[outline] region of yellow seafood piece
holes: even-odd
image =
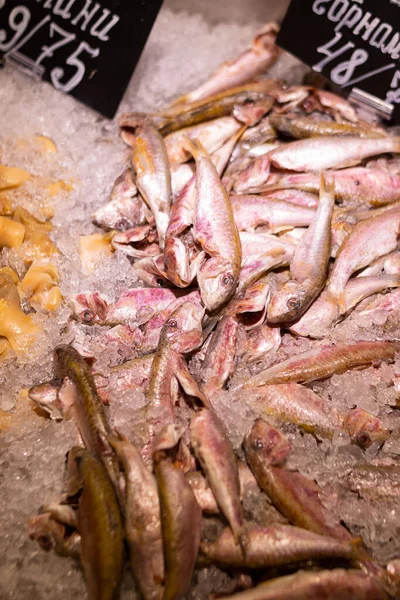
[[[59,289],[57,285],[60,279],[57,269],[53,264],[42,261],[35,261],[28,270],[19,286],[19,291],[22,297],[30,299],[30,302],[35,302],[47,310],[55,310],[62,303],[62,297]]]
[[[22,244],[24,240],[25,232],[25,226],[21,223],[14,221],[7,217],[0,216],[0,247],[19,248]]]
[[[97,233],[89,235],[80,236],[79,240],[81,265],[84,272],[89,273],[93,271],[98,264],[104,257],[111,256],[114,251],[111,242],[113,236],[112,232],[104,234]]]
[[[46,136],[42,135],[35,135],[35,140],[39,146],[41,152],[46,153],[50,153],[52,154],[57,153],[58,150],[56,145],[54,141],[50,138]]]
[[[27,210],[20,206],[15,209],[13,216],[13,220],[17,222],[22,223],[25,227],[26,232],[25,235],[25,240],[29,240],[33,235],[38,233],[42,234],[50,232],[53,228],[52,224],[48,222],[44,222],[39,220],[35,217]]]
[[[7,339],[12,349],[17,352],[21,352],[26,350],[31,345],[39,331],[39,329],[33,322],[31,317],[23,312],[20,305],[20,300],[17,288],[11,275],[4,272],[0,274],[0,336]]]
[[[18,276],[14,269],[13,270],[10,266],[6,266],[1,268],[0,269],[0,280],[1,282],[3,277],[7,277],[11,278],[12,282],[16,285],[18,284],[19,280]]]
[[[15,167],[11,167],[0,165],[0,190],[2,189],[18,187],[24,183],[31,176],[28,172],[22,169]]]
[[[46,233],[35,233],[30,236],[28,241],[24,243],[19,252],[19,254],[23,261],[27,263],[31,263],[34,261],[49,257],[59,252],[57,248],[50,238]]]
[[[2,191],[4,192],[0,192],[0,215],[4,216],[6,215],[8,216],[12,214],[12,202],[8,194],[9,193]]]
[[[74,188],[72,182],[67,182],[63,180],[58,180],[60,181],[53,182],[47,185],[46,188],[48,191],[51,197],[54,197],[58,195],[63,192],[71,192]]]

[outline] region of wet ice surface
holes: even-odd
[[[44,330],[27,360],[11,358],[2,366],[0,389],[0,556],[0,598],[58,600],[86,597],[81,571],[73,561],[43,551],[27,537],[26,522],[44,502],[57,499],[62,488],[65,453],[79,440],[73,423],[46,420],[34,411],[23,390],[35,383],[49,379],[52,373],[51,351],[56,344],[70,341],[79,331],[83,342],[97,349],[99,372],[122,360],[117,344],[104,344],[104,328],[82,327],[64,329],[70,314],[69,306],[63,306],[56,320],[39,312],[34,318]],[[1,162],[25,168],[50,180],[73,180],[74,191],[58,199],[53,223],[57,226],[51,236],[62,253],[56,260],[61,276],[61,290],[64,295],[95,289],[112,299],[123,289],[138,284],[127,257],[116,254],[103,261],[91,276],[81,273],[78,249],[78,236],[96,231],[90,220],[93,210],[106,201],[113,182],[123,169],[128,157],[127,150],[119,139],[116,123],[107,121],[45,84],[36,84],[6,67],[0,74],[0,100],[2,111],[0,136]],[[356,465],[368,462],[394,464],[400,457],[400,418],[394,410],[398,394],[392,383],[392,376],[400,374],[400,364],[335,376],[328,382],[313,384],[313,388],[337,409],[346,410],[356,404],[380,417],[393,432],[381,451],[372,446],[365,454],[344,436],[338,435],[333,442],[318,442],[310,435],[301,435],[293,428],[285,428],[294,448],[289,465],[316,479],[323,489],[323,500],[329,511],[341,518],[354,533],[361,534],[380,560],[385,561],[400,553],[398,543],[399,501],[384,502],[361,499],[344,484],[348,471]],[[120,110],[150,110],[160,107],[204,78],[222,61],[230,58],[247,45],[260,23],[235,24],[218,22],[211,27],[200,15],[177,14],[167,9],[161,13]],[[222,417],[239,452],[242,438],[257,415],[248,408],[243,395],[233,399],[226,391],[219,396],[217,412]],[[126,435],[142,425],[136,411],[144,404],[143,393],[120,393],[116,388],[109,411],[113,421]],[[230,578],[213,567],[197,573],[190,598],[204,598],[219,587],[227,593],[233,588]],[[329,340],[371,339],[369,321],[355,313],[346,323],[337,327]],[[58,154],[49,158],[33,155],[29,146],[23,149],[15,142],[20,139],[28,140],[38,133],[51,137],[58,145]],[[285,55],[271,71],[276,76],[288,75],[289,82],[300,82],[304,70]],[[286,334],[279,353],[271,359],[275,362],[309,348],[312,344],[306,339],[295,340]],[[397,325],[378,315],[375,320],[377,334],[396,339]],[[17,201],[39,217],[35,184],[31,183],[26,196]],[[12,251],[1,257],[1,264],[11,264],[21,273],[23,265]],[[135,597],[131,576],[126,574],[122,597],[126,600]],[[252,373],[264,366],[257,363],[249,368]],[[258,500],[247,500],[252,511]],[[182,56],[188,54],[191,60],[182,61]]]

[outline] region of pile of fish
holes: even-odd
[[[45,549],[81,558],[90,600],[119,598],[125,551],[128,555],[138,591],[145,600],[178,600],[190,593],[194,572],[214,565],[230,574],[228,588],[213,590],[220,598],[235,593],[237,600],[377,600],[399,596],[400,560],[378,565],[360,539],[324,508],[317,483],[287,465],[292,449],[285,426],[330,441],[340,431],[363,450],[384,444],[391,434],[379,419],[356,405],[348,413],[333,409],[309,384],[348,371],[396,361],[397,343],[387,337],[331,343],[325,339],[365,298],[376,297],[366,311],[397,311],[400,285],[400,139],[375,123],[363,122],[348,102],[327,91],[305,86],[288,88],[283,82],[259,77],[280,53],[274,43],[277,27],[269,23],[240,58],[221,66],[209,80],[156,115],[123,114],[120,121],[122,139],[130,148],[129,164],[115,183],[109,202],[96,211],[92,222],[104,229],[115,250],[131,257],[134,271],[144,285],[123,292],[116,300],[104,297],[94,290],[71,297],[76,330],[96,324],[105,342],[129,348],[130,360],[114,366],[106,376],[96,370],[95,358],[78,333],[72,345],[58,346],[54,352],[54,380],[33,387],[28,395],[55,419],[73,418],[84,444],[69,451],[65,492],[60,502],[43,506],[29,524],[30,536]],[[125,392],[143,390],[146,402],[136,415],[144,431],[128,438],[110,424],[106,406],[112,400],[117,380]],[[233,447],[228,426],[217,414],[221,397],[248,404],[259,414],[238,448]],[[286,339],[307,338],[302,351],[281,356]],[[256,520],[242,505],[249,492],[266,518]]]

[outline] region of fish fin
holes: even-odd
[[[188,370],[187,366],[183,359],[178,362],[178,367],[175,373],[176,378],[186,394],[194,397],[199,399],[205,407],[209,407],[209,402],[206,397],[203,393],[199,388],[197,383],[192,376]]]
[[[183,145],[186,150],[192,154],[195,159],[202,157],[209,157],[207,152],[199,140],[186,135],[183,139]]]

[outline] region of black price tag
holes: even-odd
[[[113,118],[125,91],[162,3],[161,0],[0,0],[0,58],[7,58],[19,64],[26,70],[49,82],[57,89],[70,94],[109,118]]]
[[[400,123],[400,0],[292,0],[278,38],[277,43],[312,67],[316,71],[321,73],[342,89],[344,95],[348,95],[355,87],[394,106],[393,117],[395,122]]]

